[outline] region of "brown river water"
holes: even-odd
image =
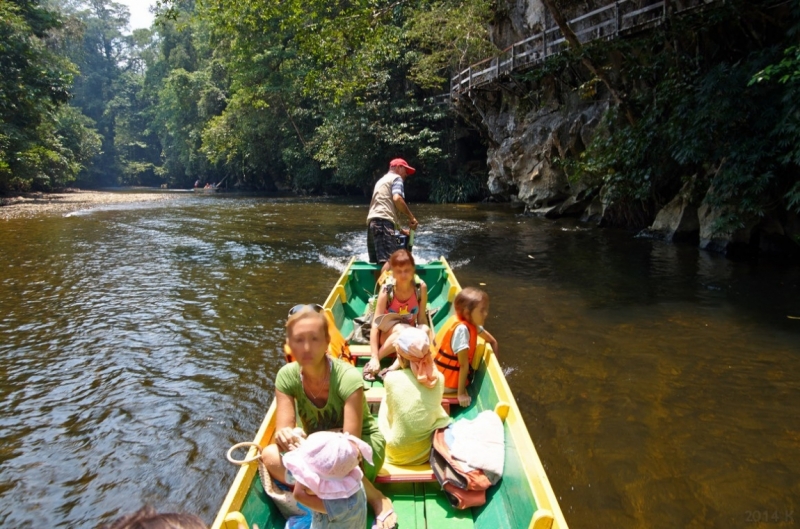
[[[0,222],[0,527],[94,527],[149,502],[158,509],[191,511],[211,522],[237,470],[224,459],[228,446],[252,438],[272,398],[274,375],[282,364],[283,325],[287,309],[300,302],[322,302],[351,254],[365,256],[365,205],[338,200],[184,195],[173,201],[109,206],[89,211]],[[689,247],[633,238],[629,232],[598,229],[575,221],[526,218],[507,206],[411,205],[421,224],[414,255],[426,260],[445,255],[463,286],[484,284],[492,299],[488,326],[500,343],[499,357],[569,525],[573,528],[799,527],[800,518],[800,269],[766,263],[736,262]]]

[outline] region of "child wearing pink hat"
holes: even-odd
[[[297,501],[312,510],[312,520],[311,529],[362,529],[366,526],[367,514],[367,504],[365,491],[362,482],[363,474],[359,466],[362,455],[372,465],[372,448],[360,439],[345,433],[321,431],[311,434],[297,449],[283,455],[283,463],[296,481],[294,488],[294,496]]]

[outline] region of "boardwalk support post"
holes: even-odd
[[[544,29],[542,35],[543,43],[542,56],[542,60],[545,60],[547,57],[547,26],[546,22],[547,18],[545,15],[545,20]]]
[[[516,44],[513,44],[511,50],[511,61],[510,72],[514,71],[516,66],[515,61],[515,52]]]

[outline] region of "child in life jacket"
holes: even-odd
[[[477,336],[481,336],[491,345],[494,352],[498,352],[498,345],[496,340],[483,326],[488,315],[489,307],[489,298],[487,293],[477,288],[467,287],[458,294],[454,301],[455,314],[445,324],[447,329],[434,362],[445,379],[445,394],[451,394],[457,392],[459,403],[462,407],[468,406],[472,401],[466,389],[473,359],[477,344]]]
[[[345,433],[329,431],[320,431],[309,435],[307,439],[303,440],[297,449],[283,455],[283,462],[295,482],[293,494],[296,500],[307,507],[312,511],[311,529],[362,529],[366,526],[367,516],[367,500],[365,490],[362,484],[363,473],[358,466],[362,456],[372,464],[372,448],[360,439]]]
[[[384,284],[379,293],[376,303],[374,317],[370,333],[370,359],[363,369],[365,380],[372,381],[380,370],[380,360],[395,351],[395,341],[405,327],[420,327],[426,331],[427,287],[423,281],[415,279],[415,262],[411,253],[405,249],[399,249],[392,254],[388,262],[392,272],[392,278]]]

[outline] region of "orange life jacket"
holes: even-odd
[[[476,326],[462,319],[457,315],[453,315],[444,323],[447,330],[439,346],[439,350],[434,358],[434,362],[439,370],[444,376],[444,385],[448,388],[458,388],[458,383],[460,366],[457,354],[452,351],[451,339],[454,331],[459,324],[465,324],[469,332],[469,343],[468,356],[470,375],[472,372],[472,361],[476,350],[478,333]]]

